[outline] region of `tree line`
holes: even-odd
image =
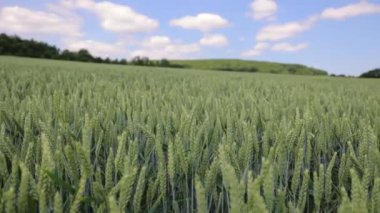
[[[0,55],[6,55],[39,58],[62,60],[72,61],[87,62],[110,64],[130,65],[163,67],[186,68],[186,65],[172,64],[168,59],[155,60],[151,60],[147,57],[137,56],[128,61],[127,59],[114,59],[98,57],[93,56],[87,49],[80,49],[79,51],[61,50],[55,46],[50,44],[32,39],[23,39],[16,35],[8,35],[4,33],[0,33]],[[254,67],[248,68],[242,68],[230,67],[220,67],[216,70],[229,71],[252,72],[257,72],[258,69]],[[360,78],[380,78],[380,69],[376,69],[360,74]],[[297,67],[292,67],[287,70],[291,73],[295,73]],[[353,77],[351,76],[330,74],[333,77]]]
[[[374,69],[367,72],[362,73],[359,77],[360,78],[380,78],[380,68],[376,68],[378,69]],[[332,74],[329,76],[334,77],[351,78],[355,78],[355,76],[340,74]]]
[[[88,50],[84,49],[80,49],[79,51],[61,50],[55,46],[50,44],[32,39],[23,39],[16,35],[8,35],[4,33],[0,33],[0,55],[6,55],[39,58],[62,60],[72,61],[87,62],[110,64],[119,64],[124,65],[131,64],[129,65],[148,66],[173,67],[182,68],[182,65],[175,65],[171,64],[169,60],[165,59],[157,60],[151,60],[147,57],[136,56],[129,61],[126,59],[114,59],[98,57],[93,56]]]
[[[363,78],[380,78],[380,68],[376,69],[374,69],[364,73],[359,77]]]

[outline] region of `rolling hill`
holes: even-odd
[[[258,72],[265,73],[286,74],[309,75],[328,75],[325,71],[297,64],[288,64],[272,62],[253,61],[233,59],[215,59],[193,60],[151,60],[147,57],[141,56],[137,56],[128,61],[125,59],[115,59],[95,57],[87,49],[82,49],[78,51],[61,50],[55,46],[47,43],[33,40],[23,39],[17,36],[12,36],[2,33],[0,35],[0,55],[16,56],[38,58],[86,62],[113,64],[148,66],[182,68],[228,71],[247,72]]]
[[[180,66],[186,68],[199,69],[214,70],[229,71],[252,72],[274,73],[277,74],[287,74],[310,75],[327,75],[327,72],[325,71],[303,65],[297,64],[288,64],[272,62],[253,61],[234,59],[205,59],[203,60],[171,60],[170,63],[175,66]]]

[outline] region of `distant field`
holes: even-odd
[[[172,60],[171,63],[174,64],[181,65],[185,67],[197,69],[204,69],[215,70],[230,71],[253,72],[273,73],[280,74],[286,74],[309,75],[326,75],[328,74],[324,71],[302,65],[292,64],[285,64],[270,62],[250,61],[240,60],[222,59],[212,60],[207,59],[203,60]]]
[[[372,212],[379,212],[380,202],[380,85],[376,79],[331,78],[324,76],[273,75],[268,74],[109,65],[8,57],[0,57],[0,212],[203,212]]]

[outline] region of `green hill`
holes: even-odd
[[[186,68],[227,71],[248,72],[257,72],[268,73],[287,74],[310,75],[327,75],[327,72],[302,65],[296,64],[286,64],[270,62],[252,61],[243,60],[225,59],[189,60],[174,60],[170,61],[166,60],[150,60],[146,57],[134,57],[129,63],[126,59],[118,60],[112,60],[108,58],[104,59],[99,57],[94,57],[87,49],[82,49],[77,52],[73,52],[68,50],[61,50],[53,45],[43,42],[32,40],[23,39],[17,36],[12,36],[2,33],[0,35],[0,55],[19,56],[24,57],[41,58],[61,60],[102,63],[109,64],[127,64],[143,66],[171,67],[176,68]]]
[[[171,60],[170,63],[175,66],[181,66],[185,68],[201,69],[212,70],[231,71],[250,72],[277,73],[275,74],[287,74],[310,75],[327,75],[327,72],[322,70],[317,69],[298,64],[287,64],[270,62],[254,61],[243,60],[233,59],[214,59],[210,60],[207,59],[203,60]]]

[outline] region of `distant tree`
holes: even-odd
[[[66,49],[62,51],[60,49],[53,45],[48,44],[44,42],[37,41],[33,39],[29,40],[23,39],[15,35],[8,35],[4,33],[0,33],[0,55],[9,55],[30,57],[39,58],[55,59],[75,61],[90,62],[100,63],[115,64],[120,64],[127,65],[128,61],[125,59],[116,59],[112,60],[109,58],[104,59],[100,57],[95,57],[86,49],[81,49],[78,51],[71,51]],[[175,67],[182,68],[185,66],[181,65],[171,64],[167,59],[163,59],[159,61],[155,61],[151,60],[147,57],[136,56],[132,59],[130,63],[134,65],[145,66],[154,66]]]
[[[297,67],[295,66],[290,67],[288,68],[288,72],[291,74],[295,74],[297,71]]]
[[[133,65],[143,65],[142,62],[142,60],[140,56],[137,56],[133,57],[133,58],[131,62]]]
[[[149,61],[147,66],[160,66],[160,61],[151,60]]]
[[[258,69],[255,67],[249,67],[244,70],[247,72],[258,72]]]
[[[39,42],[32,39],[30,40],[24,40],[16,36],[9,36],[3,33],[0,36],[0,54],[5,55],[25,56],[29,57],[40,58],[58,58],[59,54],[59,49],[54,46],[48,44],[43,42]]]
[[[111,62],[111,61],[109,57],[107,57],[104,61],[104,63],[110,64]]]
[[[164,58],[160,60],[159,65],[159,66],[166,67],[170,67],[170,61]]]
[[[338,77],[343,78],[350,77],[352,76],[347,76],[344,74],[332,74],[329,76],[334,77]]]
[[[75,53],[68,50],[64,50],[60,55],[60,58],[64,60],[74,60],[76,59],[76,55]]]
[[[147,57],[143,57],[141,58],[142,64],[142,65],[147,66],[151,65],[150,64],[150,59]]]
[[[374,69],[364,73],[360,75],[360,78],[380,78],[380,68],[376,68],[378,69]]]
[[[89,62],[93,61],[94,58],[93,57],[89,52],[88,50],[84,49],[80,49],[77,54],[77,60],[85,62]]]
[[[126,59],[121,59],[120,62],[120,64],[127,65],[128,63]]]
[[[152,61],[149,61],[151,60],[147,57],[144,57],[136,56],[132,59],[131,63],[134,65],[145,66],[149,66],[153,65]]]
[[[38,58],[59,59],[63,60],[80,61],[85,62],[108,63],[122,63],[118,60],[112,61],[109,59],[103,59],[100,57],[93,57],[89,51],[85,49],[80,49],[78,52],[66,50],[60,51],[57,47],[48,44],[44,42],[35,41],[34,39],[28,40],[22,39],[17,36],[10,36],[1,32],[0,37],[0,55],[7,55],[22,56]]]
[[[117,59],[115,59],[110,61],[112,62],[110,63],[115,64],[119,64],[119,60]]]
[[[92,60],[96,63],[103,63],[103,59],[100,57],[96,57]]]

